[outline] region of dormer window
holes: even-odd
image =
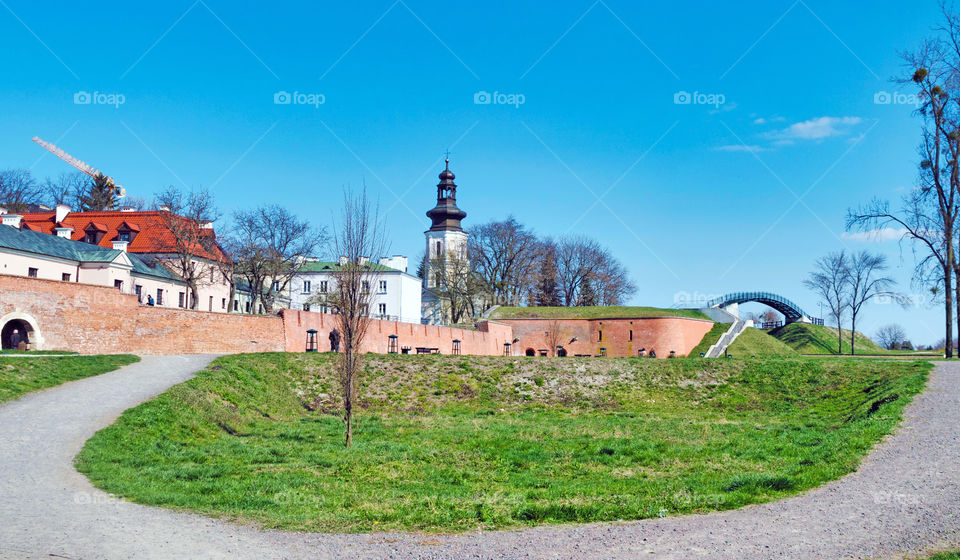
[[[128,242],[128,243],[132,240],[132,236],[130,232],[126,231],[123,231],[119,232],[116,239],[117,241]]]
[[[95,245],[99,244],[107,232],[107,228],[103,225],[92,222],[84,229],[85,234],[84,238],[84,242]]]
[[[83,241],[89,244],[98,244],[98,232],[94,231],[88,231]]]

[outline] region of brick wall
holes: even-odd
[[[23,278],[0,275],[0,317],[26,315],[34,321],[39,332],[32,335],[32,342],[40,341],[39,349],[61,349],[89,353],[130,353],[153,354],[209,353],[237,353],[284,350],[283,324],[281,318],[203,312],[178,309],[141,306],[135,296],[121,294],[116,289],[75,283]]]
[[[712,327],[713,321],[671,317],[650,318],[578,319],[551,320],[547,319],[501,319],[500,321],[512,327],[514,336],[520,340],[515,344],[515,354],[522,355],[530,348],[538,353],[543,349],[550,349],[546,333],[558,326],[561,334],[560,343],[570,356],[578,354],[599,355],[601,348],[606,348],[606,355],[623,357],[637,355],[639,349],[654,350],[658,358],[667,358],[672,349],[679,356],[687,355]]]
[[[424,325],[381,320],[372,320],[367,332],[362,350],[367,352],[384,353],[388,351],[389,335],[397,335],[398,348],[409,347],[413,353],[417,347],[437,348],[442,354],[452,354],[453,339],[460,340],[460,353],[478,355],[499,355],[503,353],[503,344],[512,340],[513,336],[511,327],[503,324],[485,321],[480,323],[477,331],[431,325]],[[335,319],[334,315],[294,310],[282,310],[287,351],[302,352],[306,349],[306,330],[311,329],[317,330],[318,350],[323,351],[330,350],[329,334],[335,326]]]
[[[90,353],[182,354],[199,353],[243,353],[265,351],[305,352],[307,329],[316,329],[319,351],[329,350],[328,335],[335,325],[334,315],[284,309],[279,316],[253,316],[142,306],[133,295],[125,295],[112,288],[65,282],[0,275],[0,320],[29,319],[37,330],[31,337],[35,349],[59,349]],[[454,338],[460,340],[460,354],[503,355],[505,342],[511,342],[513,355],[523,355],[528,348],[538,351],[549,347],[544,333],[556,325],[553,321],[545,319],[512,319],[495,322],[482,321],[475,330],[377,320],[372,320],[362,351],[386,354],[390,335],[397,335],[398,348],[435,347],[442,353],[452,354]],[[559,320],[561,340],[569,355],[582,354],[597,355],[604,346],[608,356],[635,356],[639,348],[655,349],[659,357],[666,358],[672,349],[679,355],[686,355],[712,327],[712,321],[678,318]]]

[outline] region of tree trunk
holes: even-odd
[[[952,243],[952,231],[946,235],[947,244],[946,251],[947,264],[944,268],[945,298],[945,328],[946,332],[944,353],[946,358],[953,358],[953,282],[952,273],[954,265],[954,259]]]
[[[851,331],[850,335],[851,341],[851,350],[850,354],[852,357],[855,353],[855,332],[856,334],[855,325],[855,314],[853,314],[851,320]]]
[[[842,355],[842,316],[838,314],[836,317],[838,325],[838,355]]]

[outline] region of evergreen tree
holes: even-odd
[[[562,304],[559,291],[557,285],[557,272],[554,252],[551,247],[544,252],[543,259],[539,272],[539,279],[534,287],[532,299],[533,305],[542,307],[545,306],[561,306]]]
[[[111,180],[101,173],[95,176],[83,195],[80,200],[81,204],[81,210],[85,212],[91,212],[115,210],[117,202],[116,191]]]
[[[598,305],[598,297],[596,291],[594,290],[591,278],[588,276],[583,279],[578,296],[577,302],[577,306],[594,306]]]

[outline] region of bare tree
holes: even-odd
[[[906,339],[906,334],[903,328],[897,324],[890,324],[880,328],[875,335],[876,340],[884,348],[890,350],[894,349],[894,344],[902,344]]]
[[[209,284],[210,275],[205,273],[208,266],[215,266],[214,262],[222,257],[211,225],[219,216],[215,207],[213,195],[207,190],[193,190],[187,193],[171,185],[157,196],[155,203],[160,212],[158,237],[156,241],[165,243],[172,240],[173,250],[172,268],[187,284],[190,291],[189,301],[187,305],[190,309],[197,309],[200,286]]]
[[[262,302],[267,313],[272,312],[278,299],[303,266],[305,257],[312,256],[319,246],[326,243],[328,235],[325,228],[314,229],[307,220],[302,220],[286,209],[277,205],[264,205],[253,210],[237,212],[234,217],[235,241],[235,251],[240,261],[239,268],[243,277],[248,281],[254,299]],[[256,300],[251,305],[256,306]]]
[[[827,304],[832,316],[836,321],[838,338],[838,354],[842,353],[842,317],[849,301],[849,269],[848,260],[844,251],[831,253],[818,259],[815,264],[815,269],[807,279],[803,281],[804,285],[816,293]]]
[[[901,300],[901,296],[890,291],[895,284],[893,279],[881,274],[887,269],[886,257],[881,254],[872,254],[866,251],[862,251],[850,257],[847,268],[847,279],[849,298],[847,304],[851,314],[850,351],[852,356],[855,352],[856,320],[864,304],[873,299],[883,295],[889,296],[893,299]]]
[[[945,24],[938,29],[940,35],[924,40],[916,50],[903,55],[908,75],[897,82],[914,86],[921,101],[917,114],[921,117],[921,138],[918,150],[920,157],[918,187],[907,201],[902,212],[891,212],[884,202],[875,201],[867,208],[849,212],[846,226],[864,229],[878,224],[895,223],[908,230],[904,238],[916,240],[929,252],[918,265],[919,278],[939,282],[945,308],[945,356],[953,357],[953,328],[954,312],[960,318],[960,282],[953,282],[960,269],[956,254],[958,206],[957,194],[960,186],[960,104],[960,18],[941,3]],[[939,265],[940,272],[930,275],[933,264]]]
[[[26,212],[31,205],[39,203],[41,199],[41,191],[28,169],[7,169],[0,172],[0,203],[12,212]]]
[[[89,177],[81,172],[76,172],[72,173],[62,173],[56,180],[46,179],[41,188],[44,194],[45,200],[53,207],[60,204],[65,204],[73,208],[80,209],[80,202],[81,198],[86,191],[89,183]]]
[[[445,308],[443,313],[449,320],[451,324],[459,324],[467,317],[472,317],[476,314],[477,304],[481,302],[483,308],[488,307],[489,301],[484,297],[490,295],[485,290],[485,286],[472,269],[468,255],[459,255],[450,250],[447,254],[429,260],[429,266],[433,283],[429,288],[437,297]]]
[[[568,335],[567,331],[565,330],[561,321],[554,319],[549,322],[547,326],[548,329],[545,334],[546,341],[552,356],[556,357],[558,354],[558,348]]]
[[[574,306],[577,302],[579,293],[584,280],[592,274],[600,258],[601,248],[594,240],[581,236],[562,238],[557,245],[556,256],[557,284],[563,299],[563,306]]]
[[[376,284],[378,268],[369,263],[378,263],[381,256],[386,255],[387,247],[385,234],[380,225],[379,208],[374,206],[368,198],[365,187],[360,193],[356,194],[348,190],[344,191],[344,206],[340,220],[335,220],[330,244],[331,253],[342,257],[335,288],[330,301],[335,307],[337,328],[340,332],[342,352],[339,356],[338,371],[344,406],[345,445],[349,447],[352,442],[352,426],[353,410],[357,396],[362,357],[359,352],[370,323],[369,312],[372,291],[368,286]]]
[[[528,294],[535,279],[534,273],[540,253],[540,243],[536,236],[512,217],[502,221],[494,221],[471,228],[469,242],[470,246],[469,250],[470,260],[474,271],[491,297],[491,305],[517,306],[522,304],[524,296]]]

